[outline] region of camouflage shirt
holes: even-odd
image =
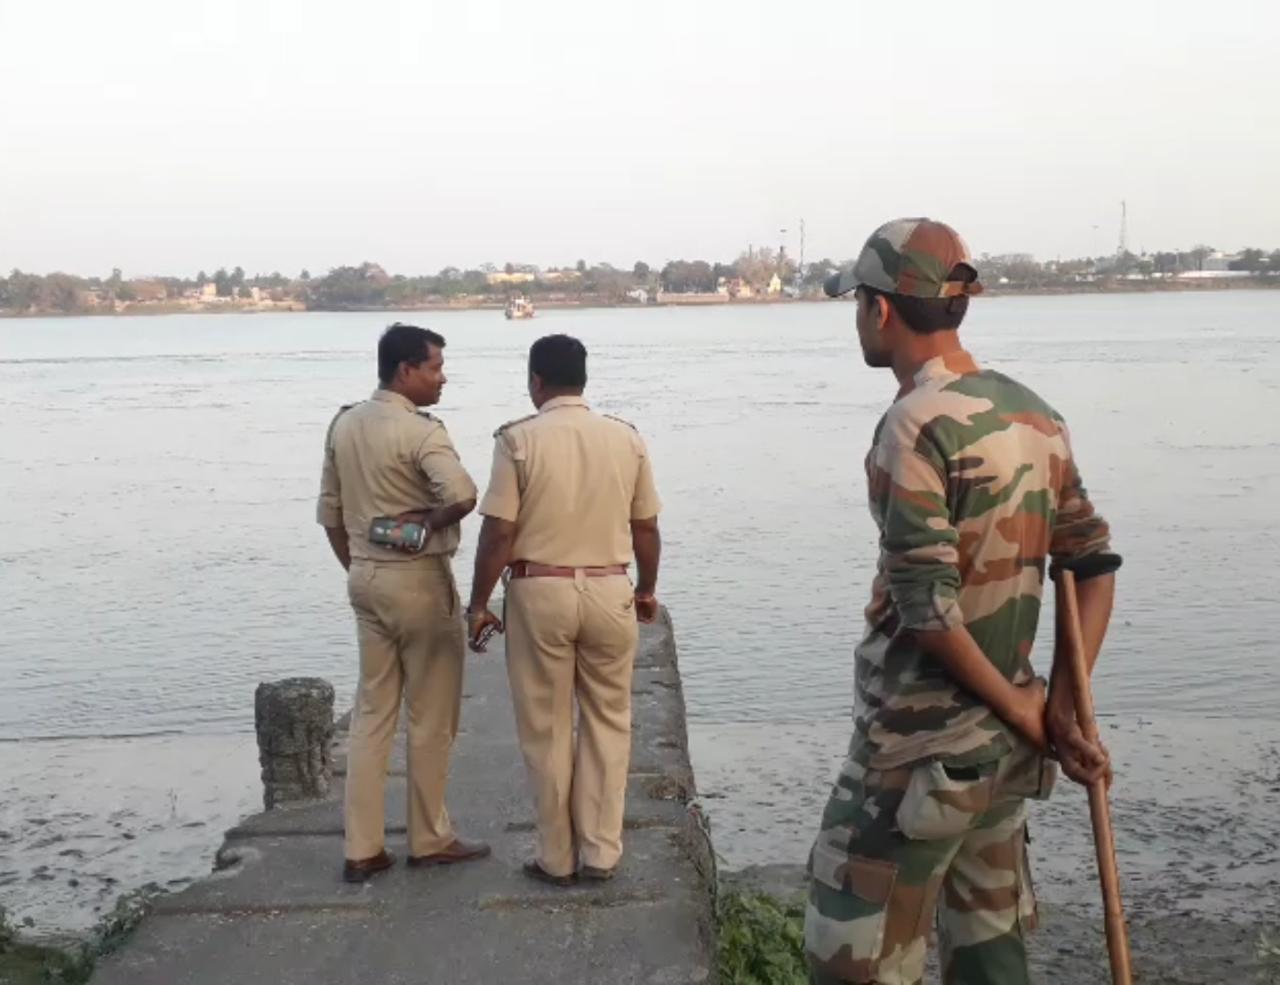
[[[1029,389],[998,373],[980,369],[966,352],[927,361],[879,423],[866,463],[871,511],[880,531],[880,553],[864,638],[856,650],[855,732],[850,755],[867,767],[887,770],[939,755],[975,764],[996,758],[1012,748],[1012,732],[983,702],[955,685],[941,664],[921,651],[913,632],[965,626],[985,654],[1006,678],[1018,685],[1034,677],[1029,658],[1038,623],[1047,557],[1067,560],[1109,550],[1109,527],[1093,510],[1073,460],[1067,429],[1062,418]]]

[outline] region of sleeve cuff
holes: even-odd
[[[661,513],[662,505],[659,501],[655,500],[650,503],[646,503],[633,505],[630,518],[633,520],[645,520],[656,517]]]
[[[474,486],[454,488],[448,491],[441,497],[441,507],[445,508],[467,502],[474,502],[478,497],[478,491]]]
[[[1123,560],[1121,556],[1107,549],[1069,558],[1055,559],[1051,567],[1051,577],[1056,578],[1058,573],[1067,569],[1073,573],[1077,581],[1084,581],[1097,577],[1114,573],[1122,566]]]
[[[903,628],[919,632],[942,632],[961,627],[965,624],[963,613],[956,599],[951,596],[930,593],[922,595],[915,594],[911,597],[898,599],[899,617]]]
[[[343,526],[343,515],[340,509],[323,502],[317,503],[316,515],[316,519],[319,524],[327,528],[337,528]]]
[[[480,503],[477,511],[482,515],[509,522],[515,522],[518,514],[518,507],[509,508],[487,496]]]

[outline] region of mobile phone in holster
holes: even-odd
[[[427,528],[421,523],[383,516],[374,518],[370,525],[369,536],[370,543],[386,547],[407,553],[416,553],[422,549],[427,539]]]

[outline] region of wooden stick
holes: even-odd
[[[1105,927],[1110,961],[1112,982],[1116,985],[1131,985],[1132,977],[1127,929],[1121,900],[1114,837],[1111,821],[1106,781],[1103,777],[1087,787],[1097,860],[1105,911]],[[1083,642],[1074,573],[1064,569],[1059,572],[1057,582],[1059,589],[1058,605],[1062,608],[1070,653],[1071,680],[1078,724],[1085,738],[1096,743],[1099,739]]]

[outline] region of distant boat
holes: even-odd
[[[505,316],[508,320],[515,319],[525,319],[534,317],[535,312],[533,304],[524,297],[509,299],[504,311]]]

